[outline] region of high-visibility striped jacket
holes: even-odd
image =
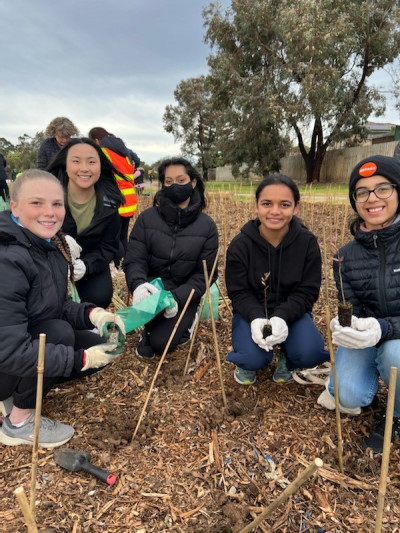
[[[119,188],[125,199],[125,204],[121,204],[119,211],[119,215],[122,217],[132,217],[137,208],[137,198],[134,187],[134,176],[133,176],[135,169],[128,156],[127,148],[125,146],[122,140],[116,137],[108,136],[101,140],[101,147],[104,153],[113,164],[117,170],[126,176],[127,180],[125,180],[116,174],[115,176]]]

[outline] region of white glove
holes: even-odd
[[[382,335],[382,331],[379,322],[374,318],[371,317],[367,318],[357,318],[354,322],[354,327],[344,327],[338,326],[332,336],[333,343],[351,349],[362,349],[374,346],[378,343]]]
[[[65,235],[65,238],[67,242],[68,246],[70,250],[71,256],[73,262],[80,257],[80,254],[82,250],[81,246],[80,246],[74,238],[69,235]]]
[[[73,264],[74,274],[74,281],[78,281],[83,278],[86,272],[86,266],[84,262],[80,259],[79,258],[74,260]]]
[[[138,286],[133,292],[132,306],[138,303],[146,298],[152,294],[159,292],[158,289],[149,283],[146,282]]]
[[[89,348],[84,351],[84,359],[85,363],[81,371],[85,371],[91,368],[97,368],[105,366],[113,361],[121,353],[112,353],[113,350],[117,348],[117,344],[100,344]]]
[[[175,317],[178,311],[178,305],[176,301],[174,301],[174,303],[171,307],[167,307],[164,311],[164,317],[168,319]]]
[[[114,326],[120,331],[119,342],[124,342],[126,333],[125,332],[125,327],[124,323],[121,318],[117,315],[106,311],[100,307],[96,307],[89,312],[89,318],[93,325],[98,329],[100,336],[108,338],[110,334],[110,328]]]
[[[270,351],[271,347],[267,345],[266,341],[263,336],[263,329],[265,325],[269,324],[268,320],[264,318],[259,318],[253,320],[250,325],[251,329],[252,340],[259,346],[263,349]]]
[[[286,323],[282,318],[278,317],[272,317],[269,321],[272,328],[272,335],[268,336],[265,340],[270,347],[283,342],[287,339],[288,333],[288,327]]]

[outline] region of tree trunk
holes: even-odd
[[[317,147],[316,151],[312,153],[310,152],[302,155],[305,163],[306,169],[306,183],[319,183],[320,179],[320,174],[322,166],[323,161],[326,153],[326,147]]]

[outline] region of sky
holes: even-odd
[[[175,103],[173,93],[180,81],[208,73],[207,58],[211,51],[205,42],[202,11],[210,2],[205,0],[70,0],[63,2],[56,0],[0,0],[0,136],[15,144],[23,133],[33,136],[39,131],[44,131],[49,122],[57,116],[65,116],[72,120],[84,136],[92,127],[101,126],[119,137],[147,163],[151,164],[163,157],[180,154],[179,145],[174,143],[173,135],[164,131],[162,118],[167,105]],[[389,104],[386,114],[375,121],[400,123],[399,111]],[[389,82],[385,74],[374,77],[384,92]],[[224,8],[230,5],[230,0],[219,0]]]

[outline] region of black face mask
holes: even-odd
[[[170,199],[174,204],[179,204],[190,198],[194,190],[191,182],[188,183],[183,185],[175,183],[169,186],[164,186],[163,189],[165,196]]]

